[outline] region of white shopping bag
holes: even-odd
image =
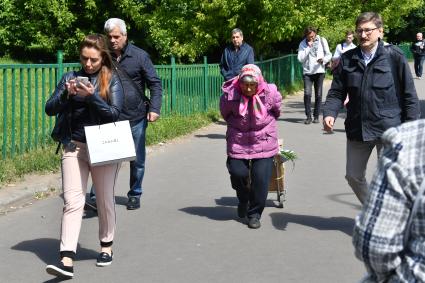
[[[135,160],[136,158],[135,148],[130,126],[129,121],[126,120],[117,122],[99,125],[84,127],[87,143],[89,158],[91,166],[96,166],[113,163],[116,163],[124,161]]]

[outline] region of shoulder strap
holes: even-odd
[[[414,202],[413,207],[409,216],[405,229],[403,243],[405,248],[407,245],[410,233],[410,231],[413,219],[415,215],[416,214],[420,204],[420,201],[422,197],[425,190],[425,179],[424,179],[421,184],[419,189],[416,195],[415,201]]]
[[[326,51],[323,41],[323,37],[322,36],[318,36],[320,37],[320,41],[322,46],[323,51],[325,54],[329,53],[327,51],[331,52],[330,51],[329,48],[329,45],[327,50]]]

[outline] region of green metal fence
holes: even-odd
[[[46,144],[51,143],[50,133],[54,125],[54,118],[46,115],[44,111],[44,105],[63,73],[81,68],[79,63],[62,63],[62,53],[58,51],[58,62],[54,64],[16,64],[0,65],[0,146],[1,150],[0,159],[11,158],[17,155],[42,147]],[[172,57],[170,65],[159,65],[155,66],[163,86],[163,103],[161,115],[167,116],[173,113],[184,115],[206,111],[211,108],[217,109],[223,81],[217,64],[208,64],[205,57],[203,64],[185,65],[177,65]],[[302,69],[296,58],[295,54],[263,61],[257,63],[263,71],[266,80],[277,84],[280,89],[287,88],[302,80]]]
[[[403,52],[404,54],[408,60],[413,60],[413,55],[411,51],[410,50],[410,44],[408,43],[403,43],[398,45],[397,45]]]

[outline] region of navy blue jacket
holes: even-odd
[[[425,42],[424,40],[419,40],[421,41],[416,41],[412,43],[410,49],[413,54],[414,58],[415,57],[425,56],[425,48],[422,48],[421,50],[420,45],[424,46]]]
[[[162,90],[161,81],[158,76],[148,53],[129,42],[124,49],[119,61],[119,65],[121,69],[125,70],[128,75],[140,88],[144,93],[147,85],[150,92],[149,96],[150,100],[149,111],[160,114],[160,112],[162,101]],[[125,98],[124,101],[124,106],[119,120],[129,120],[131,124],[136,123],[146,117],[147,107],[142,96],[140,96],[138,92],[135,92],[133,86],[127,86],[132,83],[127,81],[121,77],[123,85]]]
[[[336,118],[347,95],[350,97],[347,106],[347,114],[345,122],[346,137],[351,140],[364,141],[371,141],[379,139],[385,130],[391,127],[397,126],[404,122],[418,119],[420,115],[419,102],[410,69],[402,51],[397,47],[390,45],[384,46],[383,42],[379,42],[375,55],[371,62],[366,67],[359,47],[348,51],[343,54],[333,78],[332,84],[327,96],[323,111],[324,117],[331,116]]]
[[[96,87],[97,81],[98,73],[90,75],[86,74],[83,70],[76,72],[72,71],[64,74],[52,95],[45,104],[45,111],[47,115],[52,116],[60,114],[64,114],[69,117],[63,120],[65,124],[59,126],[67,128],[63,133],[64,136],[59,140],[75,140],[81,142],[86,143],[86,139],[84,130],[84,126],[88,126],[95,125],[117,121],[121,112],[123,104],[123,92],[121,84],[115,73],[111,78],[110,85],[110,92],[108,96],[108,101],[103,100],[100,95],[97,86],[94,94],[89,96],[84,97],[76,95],[74,96],[68,96],[65,83],[69,80],[79,76],[84,76],[89,77],[90,82]]]
[[[243,42],[240,48],[237,52],[233,44],[226,47],[222,55],[220,63],[220,71],[225,81],[226,81],[238,75],[242,67],[247,64],[254,64],[254,52],[252,47],[246,43]]]

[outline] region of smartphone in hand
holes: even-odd
[[[83,85],[88,86],[90,84],[89,79],[88,77],[81,76],[77,76],[76,81],[76,85],[78,88],[81,84],[85,84]]]

